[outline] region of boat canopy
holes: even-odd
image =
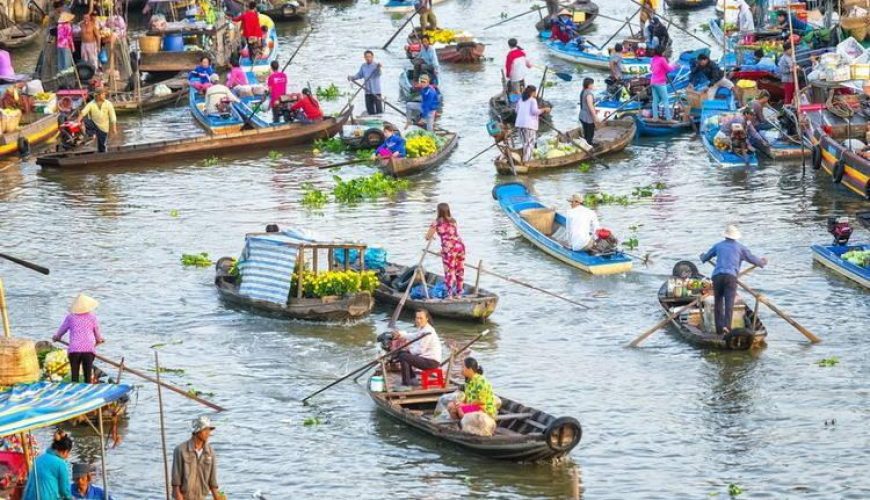
[[[0,394],[0,437],[25,432],[59,423],[91,412],[117,400],[131,391],[132,386],[123,384],[98,384],[37,382],[32,384],[19,384]]]

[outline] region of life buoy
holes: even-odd
[[[26,137],[20,136],[17,141],[17,146],[18,152],[20,157],[25,157],[29,155],[31,150],[31,146],[29,141]]]
[[[553,421],[544,432],[546,442],[549,448],[558,452],[565,452],[569,451],[578,444],[582,436],[582,428],[579,421],[571,417],[560,417]]]
[[[815,170],[820,170],[822,163],[822,153],[820,143],[812,146],[811,154],[812,162],[812,168]]]
[[[735,329],[735,330],[725,335],[724,340],[727,348],[733,350],[746,350],[750,349],[753,343],[754,335],[746,329]]]
[[[674,266],[672,270],[672,276],[680,278],[691,278],[699,275],[697,267],[692,262],[688,261],[678,261]]]
[[[831,172],[834,183],[839,183],[842,181],[845,171],[845,159],[840,158],[834,165]]]

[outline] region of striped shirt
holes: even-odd
[[[57,332],[53,338],[56,341],[62,339],[65,334],[69,331],[70,337],[68,352],[75,353],[95,353],[95,347],[97,343],[103,341],[100,331],[99,324],[96,316],[92,313],[76,314],[70,313],[66,317]]]

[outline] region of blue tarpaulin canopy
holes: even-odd
[[[120,398],[132,390],[132,386],[123,384],[98,384],[37,382],[39,383],[15,385],[9,390],[0,394],[0,437],[25,432],[59,423],[96,410]]]

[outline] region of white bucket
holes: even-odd
[[[372,376],[370,380],[370,390],[373,392],[385,392],[385,384],[383,376]]]

